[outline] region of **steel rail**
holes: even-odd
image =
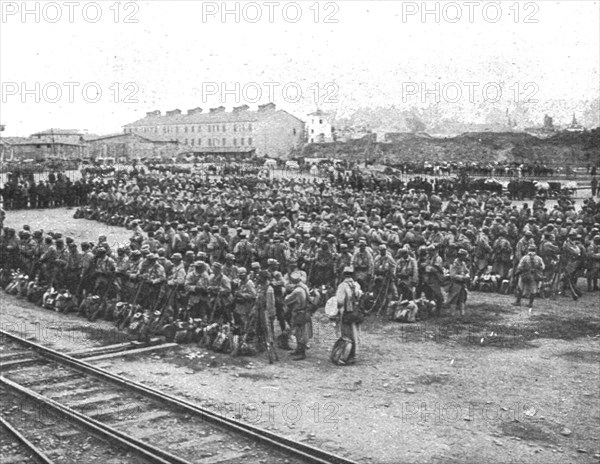
[[[0,383],[14,391],[50,408],[58,414],[64,417],[68,420],[119,445],[156,464],[193,464],[188,461],[182,459],[134,438],[109,426],[87,416],[75,410],[37,393],[0,375]]]
[[[38,461],[44,464],[54,464],[54,462],[49,458],[37,447],[24,436],[6,420],[0,415],[0,424],[3,426],[23,444],[27,449],[33,453]]]
[[[357,462],[293,440],[271,432],[237,420],[225,417],[192,403],[131,380],[43,346],[17,336],[0,329],[0,334],[29,347],[46,357],[84,372],[98,377],[183,411],[196,415],[209,422],[266,444],[284,453],[312,464],[357,464]]]

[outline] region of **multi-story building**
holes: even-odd
[[[51,129],[33,134],[28,138],[15,138],[15,140],[7,142],[11,145],[10,159],[15,160],[21,160],[30,159],[36,161],[41,161],[50,158],[57,158],[65,160],[70,160],[83,157],[85,153],[85,143],[82,134],[74,130]]]
[[[329,143],[335,141],[333,122],[335,116],[322,112],[320,109],[315,112],[307,115],[306,129],[307,135],[307,143]]]
[[[304,134],[304,122],[283,110],[277,110],[273,103],[258,106],[257,111],[250,111],[248,106],[244,105],[227,112],[223,106],[205,112],[200,108],[189,109],[185,115],[179,110],[168,111],[163,115],[158,111],[148,112],[144,118],[123,127],[125,132],[138,134],[142,136],[149,135],[168,137],[179,142],[179,153],[189,153],[206,155],[211,154],[253,155],[284,158],[289,157],[294,150],[302,146]]]

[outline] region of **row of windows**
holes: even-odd
[[[170,126],[150,127],[142,127],[137,129],[138,132],[149,133],[157,133],[162,132],[163,134],[172,133],[200,133],[204,131],[211,133],[218,132],[226,132],[229,130],[233,130],[233,132],[238,132],[253,131],[253,125],[250,123],[241,123],[229,126],[226,124],[211,124],[203,126],[201,125]]]
[[[232,145],[228,144],[228,140],[225,138],[220,139],[216,138],[210,138],[206,140],[207,146],[211,147],[215,147],[222,146],[220,147],[232,146],[236,147],[239,146],[252,146],[253,142],[253,138],[239,138],[241,139],[235,138],[232,139]],[[203,146],[203,139],[199,138],[197,139],[184,139],[183,143],[186,145],[195,146]]]

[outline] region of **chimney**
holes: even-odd
[[[179,115],[181,114],[181,110],[177,109],[174,110],[166,112],[166,116],[172,116]]]
[[[193,109],[189,109],[187,112],[187,115],[192,115],[198,113],[202,113],[203,111],[203,109],[199,107]]]
[[[224,106],[220,106],[220,107],[210,109],[210,113],[220,113],[225,111],[225,107]]]
[[[266,103],[268,104],[260,105],[258,107],[258,112],[274,111],[276,109],[276,105],[273,103]]]
[[[235,107],[233,108],[233,112],[243,112],[248,110],[249,108],[249,106],[247,105],[243,105],[241,106]]]
[[[154,110],[156,111],[148,112],[147,111],[146,116],[149,117],[159,116],[161,115],[161,111],[159,110]]]

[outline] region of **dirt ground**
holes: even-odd
[[[143,357],[116,358],[99,362],[101,366],[131,378],[188,398],[227,416],[234,417],[366,463],[583,463],[600,461],[600,293],[587,293],[576,303],[566,298],[536,301],[533,311],[511,306],[512,297],[471,292],[465,317],[449,315],[411,325],[375,320],[364,323],[358,364],[336,368],[327,358],[335,337],[331,324],[319,313],[315,321],[315,334],[306,361],[292,361],[280,350],[280,361],[270,366],[265,355],[233,358],[189,345]],[[118,240],[126,239],[128,231],[86,221],[66,218],[64,210],[48,214],[8,213],[7,223],[19,227],[26,221],[34,228],[65,231],[76,238],[96,239],[98,234],[119,231]],[[1,293],[0,322],[47,320],[77,322],[73,318],[37,308]],[[60,342],[52,341],[57,349],[68,349]],[[99,323],[110,331],[109,323]]]

